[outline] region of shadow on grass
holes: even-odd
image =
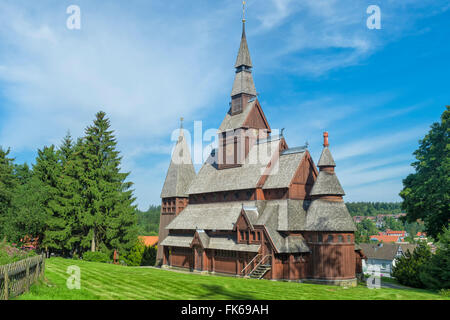
[[[225,289],[224,287],[217,285],[209,285],[205,284],[200,286],[207,291],[203,294],[199,296],[199,299],[204,300],[210,300],[223,299],[221,298],[228,300],[254,300],[258,299],[254,296],[248,294],[244,294],[237,292]]]

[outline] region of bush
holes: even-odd
[[[125,257],[125,261],[128,266],[141,266],[142,261],[144,252],[145,252],[145,245],[140,241],[139,240],[136,244]]]
[[[10,245],[6,242],[6,238],[4,240],[0,242],[0,265],[3,265],[13,263],[36,255],[37,254],[33,251],[27,251],[21,250],[12,245]]]
[[[417,288],[424,288],[425,286],[421,279],[420,275],[424,268],[426,264],[430,259],[432,254],[429,248],[426,244],[420,244],[412,253],[408,250],[405,255],[397,259],[395,266],[393,266],[392,271],[392,276],[401,284]]]
[[[439,292],[439,294],[445,297],[450,297],[450,289],[441,289]]]
[[[140,240],[125,257],[126,264],[129,266],[154,266],[156,262],[157,247],[146,247]]]
[[[111,260],[108,255],[102,252],[85,252],[83,255],[83,260],[91,262],[97,262],[106,263],[111,261]]]
[[[154,266],[156,262],[157,248],[156,246],[152,247],[146,247],[144,251],[141,263],[141,266]]]
[[[437,248],[436,252],[425,266],[420,274],[420,278],[424,285],[428,288],[436,290],[443,289],[450,289],[450,228],[444,228],[443,232],[439,236],[439,240],[437,244]]]

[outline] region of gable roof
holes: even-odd
[[[237,240],[235,236],[210,236],[204,233],[204,237],[208,237],[208,241],[201,240],[202,244],[205,249],[227,250],[231,251],[252,252],[258,252],[261,246],[257,244],[250,245],[237,243]],[[166,246],[190,248],[195,236],[190,235],[169,235],[166,239],[162,241],[161,245]]]
[[[297,170],[305,156],[307,150],[302,150],[295,153],[287,153],[283,152],[279,158],[278,162],[271,171],[265,183],[264,184],[263,189],[288,188],[290,185],[295,175]]]
[[[391,261],[395,259],[397,252],[398,252],[399,244],[390,243],[384,244],[380,246],[376,244],[371,244],[361,243],[360,246],[362,251],[365,255],[367,258],[372,259],[391,260]]]
[[[218,202],[220,203],[197,204],[190,204],[165,228],[171,230],[195,230],[199,229],[206,230],[217,230],[230,231],[234,229],[234,225],[241,213],[242,209],[242,202]],[[249,201],[244,203],[245,206],[254,206],[255,202]]]
[[[227,131],[234,130],[241,128],[248,128],[250,127],[248,123],[249,119],[252,115],[252,113],[257,112],[260,116],[261,120],[269,133],[271,130],[264,113],[257,99],[258,98],[254,98],[249,100],[247,104],[244,107],[242,112],[237,114],[231,115],[231,108],[227,113],[219,128],[218,133],[222,133]]]
[[[371,237],[370,235],[370,240],[377,240],[377,241],[386,243],[387,242],[399,242],[399,240],[400,236],[390,235],[372,235]]]
[[[154,246],[158,244],[159,238],[158,236],[141,236],[137,237],[143,242],[145,246],[150,247]]]
[[[264,142],[255,144],[250,150],[248,155],[243,165],[238,167],[221,170],[220,171],[214,161],[215,151],[211,154],[209,158],[202,167],[189,188],[188,194],[196,194],[226,191],[254,189],[257,185],[266,168],[274,156],[280,151],[281,139],[276,140],[268,140]]]
[[[207,248],[209,244],[210,240],[210,238],[207,233],[203,230],[196,230],[196,232],[194,235],[193,240],[191,244],[191,248],[194,243],[194,242],[197,238],[203,248]]]
[[[187,197],[187,190],[190,184],[194,179],[196,175],[187,143],[182,129],[173,153],[170,165],[169,167],[161,194],[161,198],[183,197]]]
[[[231,114],[231,110],[227,113],[218,131],[219,133],[244,127],[244,124],[248,116],[253,108],[256,104],[256,99],[249,101],[244,107],[242,112],[238,114],[232,115]]]

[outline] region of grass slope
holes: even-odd
[[[369,289],[362,285],[355,288],[346,289],[334,286],[242,279],[231,277],[223,277],[180,273],[150,268],[136,268],[55,258],[46,261],[46,282],[32,287],[30,292],[17,298],[28,300],[106,300],[123,300],[127,299],[138,300],[244,300],[260,299],[269,300],[301,300],[330,299],[339,300],[362,299],[367,300],[390,299],[445,299],[444,297],[428,291],[415,289],[402,290],[394,289]],[[70,290],[66,288],[67,268],[72,265],[79,266],[81,270],[81,290]]]

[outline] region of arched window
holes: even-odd
[[[331,243],[333,242],[333,235],[328,235],[328,242]]]
[[[319,234],[318,237],[318,242],[323,242],[323,238],[322,234]]]
[[[338,236],[338,241],[339,243],[343,243],[344,239],[343,241],[343,236],[341,235]]]
[[[347,237],[347,240],[350,244],[351,242],[351,237],[349,234]]]

